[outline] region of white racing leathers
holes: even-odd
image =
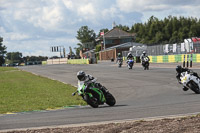
[[[185,89],[184,89],[185,91],[189,89],[190,89],[196,93],[196,94],[200,94],[200,80],[198,76],[194,73],[189,71],[185,71],[187,72],[182,72],[180,76],[180,81],[179,81],[183,86]]]

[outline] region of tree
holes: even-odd
[[[200,35],[200,20],[196,18],[188,17],[190,18],[181,17],[177,18],[177,17],[168,16],[168,18],[164,18],[164,20],[158,20],[156,17],[152,16],[151,16],[147,22],[143,24],[141,23],[137,23],[133,25],[130,31],[136,33],[136,42],[149,44],[168,43],[173,43],[184,42],[182,41],[186,38],[198,36]]]
[[[76,48],[75,47],[76,51],[76,55],[79,59],[80,54],[79,56],[80,50],[82,50],[83,46],[84,43],[93,42],[94,47],[96,45],[95,41],[96,35],[94,31],[94,30],[88,28],[88,26],[83,26],[77,31],[77,35],[76,37],[81,43],[76,44],[79,46]]]
[[[116,26],[118,28],[124,31],[129,32],[130,31],[129,27],[125,25],[126,26],[124,26],[120,24]]]
[[[83,45],[80,43],[76,44],[79,46],[74,48],[76,51],[76,58],[80,58],[80,50],[84,49],[83,48]]]
[[[9,64],[12,63],[10,64],[15,63],[19,63],[19,65],[22,61],[23,63],[22,53],[18,52],[10,52],[6,54],[6,58]]]
[[[30,61],[45,61],[49,58],[46,56],[37,56],[39,57],[35,56],[26,56],[22,58],[24,63]]]
[[[96,35],[94,31],[94,30],[88,28],[88,26],[83,26],[77,31],[77,35],[76,38],[83,44],[84,43],[91,42],[95,42]]]
[[[5,63],[5,54],[7,53],[6,48],[3,44],[3,39],[4,38],[0,37],[0,66],[3,66],[1,65]]]
[[[70,52],[69,53],[70,56],[74,55],[74,54],[72,50],[71,45],[69,48]]]
[[[105,29],[101,29],[98,34],[98,37],[100,37],[100,33],[103,32],[104,32],[104,34],[109,31],[106,27]]]

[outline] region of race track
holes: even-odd
[[[103,62],[99,64],[85,65],[72,65],[68,64],[37,66],[29,66],[21,67],[20,69],[57,80],[77,86],[77,81],[76,74],[79,70],[83,70],[87,73],[97,77],[99,82],[105,86],[115,97],[117,101],[116,106],[112,107],[105,105],[101,106],[98,108],[92,108],[89,106],[70,108],[48,111],[35,112],[23,113],[0,115],[0,130],[36,127],[49,126],[73,124],[117,120],[131,119],[161,116],[182,114],[200,112],[200,95],[195,94],[190,90],[186,92],[182,91],[182,86],[177,83],[176,76],[175,68],[164,68],[150,67],[150,71],[144,71],[141,66],[134,67],[133,70],[130,70],[125,66],[118,68],[115,63],[111,62]],[[199,69],[194,71],[200,73]]]

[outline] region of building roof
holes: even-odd
[[[146,44],[137,43],[133,42],[127,42],[129,43],[125,43],[111,47],[110,47],[106,49],[101,51],[105,51],[110,50],[116,48],[129,48],[134,46],[138,46],[143,47],[141,46],[146,46]]]
[[[87,51],[82,54],[85,54],[95,52],[95,49],[94,49]]]
[[[105,33],[104,37],[107,39],[110,38],[123,38],[132,37],[132,38],[136,35],[134,34],[135,33],[131,34],[116,27],[111,30]],[[102,36],[101,35],[98,39],[97,37],[97,40],[102,40]]]

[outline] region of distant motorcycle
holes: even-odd
[[[143,62],[142,63],[142,64],[144,68],[144,70],[149,70],[149,58],[147,57],[145,57]]]
[[[83,100],[87,102],[87,104],[94,108],[98,108],[98,106],[103,104],[105,103],[109,105],[110,106],[114,106],[116,102],[116,101],[114,97],[110,92],[106,92],[106,94],[103,93],[97,86],[95,82],[92,82],[89,86],[91,88],[88,88],[94,90],[91,92],[86,92],[86,88],[88,87],[87,85],[82,82],[81,81],[78,85],[78,87],[77,91],[72,94],[74,96],[76,93],[83,98]]]
[[[127,62],[129,70],[130,68],[131,70],[134,64],[134,60],[133,59],[129,59]]]
[[[184,88],[182,89],[185,91],[189,90],[189,89],[193,91],[197,94],[200,94],[200,79],[197,73],[196,73],[191,70],[187,70],[189,71],[181,72],[180,75],[180,80],[178,80],[179,83],[183,85]]]
[[[118,67],[121,67],[123,63],[123,59],[121,58],[119,58],[118,61]]]

